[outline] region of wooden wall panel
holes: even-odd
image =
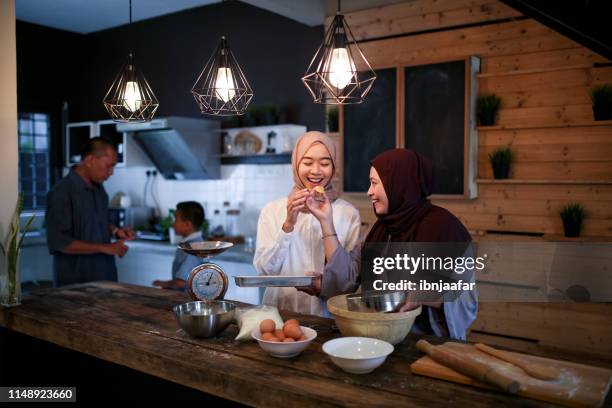
[[[489,74],[506,73],[504,74],[512,73],[516,71],[522,71],[554,67],[590,65],[594,63],[602,63],[609,62],[606,58],[602,57],[590,50],[579,46],[574,48],[559,49],[548,51],[540,51],[533,53],[526,53],[508,55],[494,56],[490,56],[483,61],[482,72]]]
[[[346,17],[353,33],[358,40],[399,35],[409,32],[416,32],[464,25],[479,22],[504,19],[521,16],[519,12],[500,2],[489,0],[423,0],[414,1],[348,13]]]
[[[542,303],[503,303],[484,303],[479,306],[479,317],[471,329],[486,333],[501,334],[512,337],[534,340],[540,344],[583,351],[589,353],[612,356],[612,344],[609,340],[612,335],[612,317],[610,304]],[[495,338],[490,338],[489,342],[495,342]],[[500,320],[500,316],[508,317]]]
[[[521,20],[511,22],[432,33],[365,42],[360,45],[370,64],[377,67],[386,67],[401,64],[424,64],[440,60],[461,59],[473,54],[482,58],[527,53],[548,50],[575,48],[578,44],[532,20]]]
[[[492,171],[487,155],[499,146],[512,146],[517,158],[510,183],[479,183],[479,197],[474,200],[434,200],[440,205],[457,214],[470,230],[520,232],[560,235],[564,233],[557,209],[568,202],[578,201],[586,207],[588,215],[583,228],[583,235],[612,237],[612,122],[594,123],[588,91],[593,85],[612,82],[612,67],[593,65],[611,62],[532,19],[520,18],[520,14],[499,2],[458,0],[417,0],[348,14],[347,18],[356,35],[367,40],[359,45],[374,68],[433,63],[473,55],[481,57],[482,69],[479,79],[480,92],[495,92],[503,98],[498,127],[479,129],[478,179],[492,179]],[[366,195],[349,195],[349,199],[360,209],[364,221],[371,224],[376,220]],[[450,27],[477,22],[488,23],[484,25],[382,39],[375,38],[418,32],[427,29]],[[442,16],[436,25],[433,17],[437,12]],[[416,25],[414,18],[420,16],[424,20]]]

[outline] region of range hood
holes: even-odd
[[[216,179],[220,177],[220,145],[219,122],[213,120],[179,117],[168,117],[155,119],[145,123],[127,123],[117,124],[117,131],[130,133],[135,141],[151,160],[165,179],[184,180],[193,180]]]

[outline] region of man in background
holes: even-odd
[[[101,280],[117,281],[117,272],[114,256],[124,256],[128,248],[123,242],[134,238],[134,232],[130,229],[119,229],[109,223],[108,196],[102,184],[112,175],[117,159],[116,145],[103,138],[97,137],[88,140],[83,150],[81,162],[71,168],[69,174],[59,181],[48,194],[46,216],[47,244],[49,251],[53,256],[54,281],[57,286]],[[116,242],[111,243],[111,237],[117,238]]]

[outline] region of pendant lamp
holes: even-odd
[[[376,76],[357,43],[344,17],[340,11],[340,0],[338,0],[338,9],[333,21],[325,33],[324,40],[314,56],[302,80],[312,96],[315,103],[339,105],[361,103],[371,88]]]
[[[191,90],[193,96],[202,114],[221,116],[243,115],[254,94],[242,70],[230,49],[227,39],[223,36],[218,42],[216,49],[204,67]]]
[[[151,121],[159,106],[159,102],[144,76],[135,66],[133,54],[129,53],[126,61],[103,99],[103,103],[108,113],[114,121],[123,123],[138,122],[146,122]],[[132,1],[129,1],[129,21],[131,26],[132,20]]]

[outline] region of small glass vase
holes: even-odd
[[[3,257],[0,273],[0,305],[6,307],[13,307],[21,304],[21,289],[20,266],[20,255],[18,255],[15,263],[10,263],[6,257]]]

